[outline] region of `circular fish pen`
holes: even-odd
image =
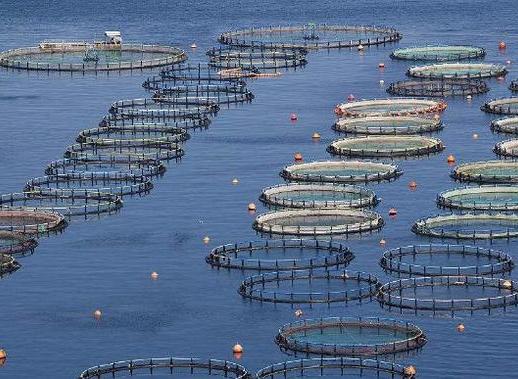
[[[518,237],[518,215],[514,214],[492,213],[494,214],[459,214],[441,215],[417,220],[412,227],[412,231],[417,234],[436,238],[465,239],[483,239],[487,240],[504,238],[508,239]]]
[[[481,106],[481,110],[487,113],[506,115],[518,115],[518,97],[511,97],[507,98],[503,98],[492,100],[487,102]]]
[[[327,241],[308,239],[282,239],[230,244],[224,245],[214,248],[206,258],[206,262],[213,267],[231,269],[265,271],[282,271],[321,268],[335,268],[347,266],[354,257],[353,253],[342,244],[331,241]]]
[[[196,358],[179,358],[172,357],[168,358],[158,358],[138,359],[115,362],[96,366],[86,369],[79,375],[79,379],[89,379],[114,378],[119,374],[123,377],[137,375],[156,375],[160,376],[168,374],[172,376],[179,376],[183,378],[189,376],[197,377],[204,376],[222,376],[227,378],[240,379],[251,379],[252,377],[244,367],[236,363],[230,361],[213,359],[203,360]]]
[[[260,199],[263,203],[275,208],[279,207],[284,208],[301,208],[305,209],[310,208],[327,209],[361,208],[374,206],[380,201],[372,190],[363,187],[347,185],[300,184],[293,183],[291,184],[283,184],[265,188],[262,192]]]
[[[437,204],[441,207],[452,209],[469,210],[496,211],[518,211],[518,187],[512,186],[500,186],[484,185],[486,186],[458,188],[442,192],[437,195]]]
[[[310,270],[298,270],[294,271],[281,271],[257,275],[244,279],[239,288],[239,293],[245,298],[262,302],[297,304],[316,304],[347,303],[352,301],[361,302],[365,299],[369,299],[375,296],[380,284],[377,278],[370,274],[359,272],[351,272],[346,270],[317,272]]]
[[[518,304],[518,283],[505,279],[470,276],[434,276],[432,277],[423,277],[402,279],[385,284],[379,290],[377,297],[382,307],[405,309],[410,309],[414,311],[450,312],[467,311],[473,311],[485,309],[501,308],[505,309],[509,306]]]
[[[136,140],[142,142],[148,140],[166,142],[183,142],[191,138],[186,129],[174,127],[157,125],[129,125],[127,126],[111,126],[87,129],[80,132],[76,140],[79,143],[112,141],[116,142],[121,141]]]
[[[498,155],[504,157],[508,157],[514,158],[518,157],[518,139],[512,139],[510,140],[502,141],[495,144],[493,151]]]
[[[286,210],[270,212],[257,216],[253,224],[253,228],[258,232],[273,235],[318,236],[346,235],[359,233],[370,232],[382,228],[384,222],[382,217],[375,212],[346,209],[342,210],[338,209],[316,209],[308,210],[304,209],[302,210]]]
[[[402,175],[402,172],[397,165],[376,162],[354,161],[317,161],[314,162],[298,164],[287,166],[280,172],[280,176],[286,180],[293,182],[324,183],[360,183],[390,181]]]
[[[480,47],[463,45],[440,45],[436,46],[430,46],[414,47],[397,49],[390,54],[391,58],[400,60],[423,61],[435,61],[439,62],[444,61],[457,61],[462,60],[483,58],[486,54],[486,50]]]
[[[91,155],[87,158],[81,159],[62,159],[54,161],[48,164],[45,170],[45,175],[52,175],[73,173],[86,172],[123,172],[138,176],[151,177],[161,175],[167,170],[161,161],[153,159],[140,159],[130,155],[114,155],[110,156],[96,155]]]
[[[311,358],[292,360],[271,365],[259,370],[256,375],[257,379],[272,379],[310,377],[327,377],[331,378],[340,377],[345,377],[389,379],[394,379],[398,378],[407,379],[411,379],[415,377],[414,375],[408,375],[404,366],[391,362],[383,361],[375,359],[366,359],[350,357],[342,357],[322,358]]]
[[[175,120],[171,119],[164,119],[160,121],[152,120],[146,120],[144,119],[140,120],[136,117],[120,117],[120,115],[112,115],[104,116],[98,126],[102,128],[109,127],[129,127],[127,126],[146,127],[178,128],[187,129],[207,129],[211,122],[211,119],[206,115],[199,114],[199,117]]]
[[[179,159],[184,155],[184,151],[181,147],[181,143],[165,141],[140,139],[142,140],[99,140],[89,141],[91,142],[78,143],[68,146],[65,151],[64,156],[66,158],[91,160],[96,156],[103,156],[107,159],[125,159],[121,157],[133,156],[134,160],[143,159],[166,160]]]
[[[355,47],[360,45],[365,46],[378,45],[395,42],[400,40],[403,36],[396,30],[391,28],[372,26],[359,26],[337,25],[315,24],[311,23],[306,25],[252,28],[222,33],[217,40],[223,44],[242,47],[290,48],[317,49],[346,48]]]
[[[354,134],[377,135],[402,135],[428,133],[437,131],[441,129],[443,125],[440,119],[408,116],[372,116],[374,117],[356,118],[344,118],[340,119],[333,125],[333,129],[338,132]]]
[[[338,116],[345,117],[363,117],[386,116],[399,116],[422,115],[441,112],[445,110],[447,106],[446,102],[422,99],[396,98],[391,99],[385,99],[363,100],[340,104],[336,107],[335,112]]]
[[[153,98],[157,101],[167,100],[169,98],[189,98],[196,97],[208,101],[216,102],[218,104],[226,104],[252,102],[254,95],[247,89],[246,85],[229,83],[216,84],[182,85],[171,85],[167,82],[160,82],[162,83],[157,85],[158,89],[154,90]]]
[[[35,47],[18,48],[0,52],[0,66],[21,70],[52,71],[81,72],[100,72],[145,69],[171,65],[185,61],[187,57],[184,51],[175,47],[145,44],[93,42],[82,41],[56,42],[44,41]]]
[[[147,98],[124,100],[120,100],[114,103],[110,106],[109,113],[113,115],[154,118],[171,118],[181,120],[191,118],[198,118],[202,115],[216,114],[220,107],[214,101],[206,100],[195,97],[186,98],[166,98],[161,101],[151,98]]]
[[[418,327],[407,322],[376,317],[361,317],[357,318],[343,317],[327,317],[318,319],[307,319],[283,325],[276,336],[275,341],[282,350],[296,353],[303,353],[307,355],[363,357],[369,357],[381,355],[394,354],[421,348],[426,344],[427,340],[423,331]]]
[[[370,158],[379,158],[390,157],[388,158],[403,157],[420,156],[433,154],[441,151],[445,148],[440,139],[421,136],[385,136],[375,135],[373,136],[364,136],[352,137],[335,140],[328,146],[327,150],[330,154],[335,155],[351,157]]]
[[[443,79],[445,80],[407,80],[391,83],[387,90],[389,94],[400,96],[417,97],[436,97],[459,96],[470,96],[485,93],[489,91],[489,87],[484,81],[472,79],[468,80],[458,79],[460,80]]]
[[[518,134],[518,117],[505,117],[507,118],[502,118],[491,122],[491,130],[495,132],[501,133],[514,134]]]
[[[514,79],[516,80],[512,80],[509,86],[509,89],[514,92],[518,91],[518,80]]]
[[[0,253],[0,277],[1,277],[5,275],[10,274],[19,269],[21,266],[14,258],[13,256],[9,255],[5,255]]]
[[[479,79],[503,76],[507,74],[507,70],[505,66],[498,64],[476,63],[443,63],[439,64],[435,64],[408,68],[407,75],[418,78],[435,79]]]
[[[66,227],[67,223],[63,215],[56,212],[47,211],[34,209],[26,207],[27,208],[12,208],[10,209],[0,208],[0,231],[4,231],[19,232],[24,234],[37,235],[60,231]]]
[[[429,244],[427,245],[415,245],[400,247],[386,251],[380,260],[381,267],[390,274],[413,276],[490,276],[508,274],[514,266],[511,256],[500,251],[476,246],[441,244]]]
[[[115,195],[108,193],[94,193],[81,190],[77,191],[64,189],[51,191],[39,190],[28,192],[4,194],[0,196],[0,208],[7,209],[15,207],[29,207],[36,210],[40,210],[57,212],[67,217],[78,216],[83,216],[95,214],[116,213],[123,205],[121,198]]]
[[[230,83],[239,83],[244,84],[243,79],[244,78],[252,75],[252,73],[241,70],[219,70],[209,66],[208,64],[202,64],[200,63],[196,65],[188,64],[174,65],[169,70],[160,72],[160,80],[169,82],[174,85],[181,84],[207,84]],[[152,85],[151,82],[158,79],[157,77],[152,77],[150,81],[145,81],[143,85],[144,88],[152,89]]]
[[[29,237],[22,233],[3,230],[0,230],[0,254],[9,255],[21,255],[32,254],[38,245],[36,239]]]
[[[153,187],[152,182],[147,178],[127,173],[95,172],[88,172],[71,173],[52,175],[34,178],[27,182],[25,186],[24,191],[28,192],[39,191],[50,195],[63,193],[64,190],[73,190],[78,197],[81,192],[87,196],[90,194],[102,194],[106,193],[121,196],[147,194]]]
[[[487,161],[473,162],[459,165],[452,171],[451,176],[456,180],[463,182],[490,183],[491,184],[513,184],[518,183],[518,162],[514,161],[496,160]]]

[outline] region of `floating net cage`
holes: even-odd
[[[412,67],[408,69],[407,74],[412,77],[432,79],[478,79],[496,77],[500,77],[506,75],[507,71],[505,66],[498,64],[476,63],[442,63],[440,64],[436,64]]]
[[[509,89],[514,92],[518,91],[518,80],[512,80],[509,86]]]
[[[7,255],[25,255],[32,254],[38,245],[36,239],[29,237],[23,233],[3,230],[0,230],[0,254]]]
[[[26,183],[24,191],[39,191],[50,194],[61,193],[65,190],[73,190],[78,197],[81,192],[87,196],[92,193],[98,195],[107,193],[122,196],[147,194],[153,188],[153,184],[148,178],[127,173],[113,172],[88,172],[80,173],[69,173],[65,174],[49,175],[32,179]]]
[[[397,49],[390,55],[392,59],[419,61],[436,61],[440,62],[445,61],[457,61],[462,60],[483,58],[486,54],[486,52],[484,48],[474,46],[458,45],[440,45],[436,46],[430,46],[414,47]]]
[[[209,60],[208,66],[220,69],[232,69],[239,68],[259,73],[265,70],[276,70],[294,68],[305,65],[307,63],[305,51],[300,49],[289,49],[239,48],[232,47],[228,48],[214,48],[207,53]]]
[[[315,24],[311,23],[306,25],[269,27],[253,28],[227,32],[221,34],[218,39],[220,43],[234,46],[247,47],[290,48],[319,49],[342,48],[377,45],[395,42],[401,39],[402,35],[396,30],[388,27],[335,25]]]
[[[380,260],[380,265],[387,273],[410,276],[491,276],[507,274],[513,269],[514,265],[511,256],[501,251],[474,246],[442,244],[428,244],[426,245],[415,245],[400,247],[386,251]]]
[[[504,157],[510,158],[514,158],[518,157],[518,139],[512,139],[510,140],[502,141],[495,144],[493,151],[498,155]]]
[[[518,183],[518,162],[514,161],[496,160],[491,160],[489,161],[473,162],[459,165],[452,171],[451,176],[456,180],[463,182],[490,183],[495,184],[499,183],[512,184]]]
[[[362,118],[344,118],[340,119],[333,125],[333,129],[338,132],[355,134],[376,135],[402,135],[428,133],[440,130],[443,126],[441,120],[437,118],[430,118],[407,116],[374,116]]]
[[[496,120],[495,120],[491,122],[491,130],[495,132],[513,134],[518,134],[518,117],[508,117]]]
[[[245,85],[228,83],[216,84],[207,84],[193,85],[189,84],[185,85],[169,85],[168,82],[162,82],[159,89],[155,90],[153,97],[157,101],[163,101],[160,99],[176,98],[185,98],[196,97],[219,104],[226,104],[250,102],[253,100],[254,96],[247,88]]]
[[[188,57],[183,50],[173,47],[156,45],[129,43],[120,44],[100,42],[73,41],[67,42],[60,42],[42,41],[39,46],[13,49],[5,51],[0,53],[0,66],[22,70],[53,71],[82,72],[94,72],[145,69],[171,65],[185,61]]]
[[[266,271],[280,271],[323,268],[334,268],[347,266],[354,257],[353,253],[341,243],[320,240],[306,239],[283,239],[281,240],[271,240],[230,244],[220,246],[213,249],[206,258],[207,263],[214,267],[232,269]]]
[[[165,98],[160,101],[151,98],[147,98],[126,100],[120,100],[112,104],[109,110],[110,114],[114,115],[138,116],[152,118],[171,118],[179,120],[189,118],[196,118],[201,115],[208,115],[217,113],[219,106],[215,102],[194,97],[188,98]]]
[[[495,114],[510,115],[518,115],[518,97],[511,97],[507,98],[502,98],[489,101],[482,105],[481,108],[484,112]]]
[[[385,284],[379,290],[377,297],[382,307],[405,309],[410,309],[416,311],[448,312],[473,311],[484,309],[502,308],[506,309],[509,306],[518,304],[518,283],[507,279],[470,276],[433,276],[402,279]]]
[[[373,207],[380,201],[373,191],[364,187],[349,185],[321,184],[302,184],[292,183],[277,185],[263,189],[260,199],[262,202],[274,208],[298,208],[339,209]]]
[[[341,209],[304,209],[300,210],[286,210],[270,212],[257,216],[253,224],[253,228],[260,233],[283,235],[308,236],[319,236],[346,235],[373,231],[382,228],[384,222],[382,217],[378,213],[363,210]]]
[[[159,376],[167,374],[184,378],[190,376],[196,377],[211,376],[216,376],[237,379],[251,379],[252,377],[244,367],[236,363],[230,361],[213,359],[203,360],[196,358],[180,358],[171,357],[167,358],[158,358],[138,359],[121,361],[95,366],[87,369],[79,375],[79,379],[86,379],[93,378],[97,379],[106,378],[123,377],[137,375],[157,375]]]
[[[37,190],[30,192],[4,194],[0,196],[0,208],[9,209],[13,207],[29,207],[38,210],[51,211],[58,212],[66,217],[91,215],[96,214],[114,213],[120,209],[123,205],[121,198],[119,196],[108,193],[94,193],[81,190],[77,191],[73,190],[64,189],[51,191],[43,190]]]
[[[400,176],[402,172],[397,165],[376,162],[354,161],[318,161],[306,163],[298,164],[287,166],[280,172],[280,176],[286,180],[294,182],[333,183],[360,183],[389,181],[395,179]]]
[[[453,209],[470,210],[495,211],[518,211],[518,187],[501,185],[497,186],[493,185],[485,185],[478,187],[472,187],[458,188],[442,192],[437,195],[437,204],[441,207]]]
[[[166,167],[161,161],[154,159],[144,159],[136,158],[131,155],[111,155],[106,156],[100,155],[92,155],[87,158],[81,159],[62,159],[54,161],[48,164],[45,170],[45,175],[52,175],[85,172],[123,172],[138,176],[151,177],[162,175],[166,171]]]
[[[373,275],[361,272],[352,272],[344,270],[316,272],[312,270],[297,270],[295,271],[281,271],[257,275],[244,279],[239,288],[239,293],[245,298],[262,302],[298,304],[322,304],[357,302],[361,302],[365,299],[369,299],[375,296],[380,284],[377,278]]]
[[[307,319],[287,324],[281,327],[275,339],[281,350],[298,353],[334,356],[368,357],[381,355],[394,354],[420,348],[426,344],[427,340],[425,335],[420,328],[407,322],[376,317],[362,317],[358,318],[340,317],[328,317],[317,319]]]
[[[391,99],[379,99],[355,101],[341,104],[336,107],[335,112],[338,116],[349,117],[361,117],[384,116],[398,116],[421,115],[443,112],[447,106],[446,102],[422,99],[396,98]]]
[[[109,115],[104,117],[99,124],[100,128],[109,127],[126,127],[130,126],[143,127],[148,127],[152,128],[157,127],[167,128],[198,129],[207,129],[211,122],[211,119],[206,115],[201,115],[200,113],[199,117],[194,118],[180,119],[175,120],[165,118],[159,121],[151,119],[152,120],[145,120],[145,118],[140,119],[137,117],[123,117],[119,115]]]
[[[258,371],[256,375],[257,379],[272,379],[308,377],[306,378],[326,377],[331,378],[346,377],[392,379],[400,378],[407,379],[411,379],[415,377],[413,370],[409,370],[405,367],[396,363],[373,359],[369,359],[349,357],[338,357],[326,358],[323,357],[319,358],[310,358],[294,360],[278,363],[266,367]]]
[[[467,79],[460,79],[458,80],[446,79],[440,80],[406,80],[393,83],[387,88],[387,92],[393,95],[415,97],[436,97],[459,96],[468,96],[485,93],[489,91],[488,85],[483,80]]]
[[[518,237],[518,215],[514,214],[494,213],[492,214],[460,214],[440,215],[421,219],[415,222],[412,227],[412,231],[416,234],[439,238],[466,239],[490,239],[513,238]]]
[[[0,208],[0,231],[20,232],[24,234],[37,235],[47,234],[52,232],[56,232],[60,231],[66,227],[67,223],[64,216],[56,212],[35,209],[27,207],[23,207],[19,208],[9,208],[11,209]]]
[[[171,85],[186,84],[216,84],[225,83],[244,84],[243,79],[254,75],[255,74],[245,70],[222,70],[211,67],[207,64],[202,64],[200,63],[196,65],[188,64],[173,65],[169,70],[160,72],[160,80],[169,82]],[[145,88],[152,89],[152,81],[157,80],[157,77],[152,77],[150,81],[144,82],[143,87]]]
[[[376,135],[372,136],[362,136],[339,139],[332,142],[327,149],[330,154],[351,157],[389,158],[402,157],[420,156],[433,154],[441,151],[445,148],[441,140],[436,138],[410,135],[404,136],[393,136]]]
[[[168,142],[183,142],[189,139],[190,136],[186,129],[168,126],[150,125],[130,125],[126,126],[111,126],[87,129],[81,131],[76,139],[77,143],[96,142],[103,142],[136,140],[144,143],[145,140]]]
[[[140,140],[98,140],[87,142],[74,144],[67,147],[64,154],[64,158],[81,159],[93,159],[92,156],[98,156],[113,157],[113,159],[117,159],[122,156],[133,156],[135,160],[140,159],[170,160],[175,159],[179,159],[184,155],[184,151],[181,147],[181,143],[156,140],[148,140],[142,139]]]
[[[15,259],[13,256],[9,255],[5,255],[0,253],[0,277],[11,273],[19,269],[21,266]]]

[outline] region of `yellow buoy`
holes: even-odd
[[[507,289],[512,289],[512,282],[510,280],[506,280],[502,282],[502,288]]]
[[[203,243],[206,244],[208,244],[210,242],[210,238],[207,236],[206,235],[203,239]]]
[[[413,366],[411,365],[404,368],[404,375],[407,377],[411,378],[415,376],[417,371],[416,372],[416,368]]]
[[[155,272],[152,272],[150,276],[152,280],[157,280],[159,278],[159,274],[158,273],[154,271]]]
[[[93,317],[97,319],[100,319],[102,317],[102,313],[101,310],[98,309],[93,312]]]
[[[465,328],[464,324],[460,323],[459,325],[458,323],[456,330],[457,328],[457,331],[461,333],[464,332]]]
[[[256,211],[256,205],[253,203],[249,203],[248,206],[248,210],[254,212]]]
[[[236,354],[242,354],[243,352],[243,347],[238,343],[236,343],[233,347],[233,353]]]

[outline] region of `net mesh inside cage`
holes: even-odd
[[[291,183],[264,188],[259,199],[267,205],[273,208],[331,208],[362,208],[375,206],[379,200],[373,191],[364,187],[348,185],[314,184],[305,184]]]
[[[418,349],[425,345],[427,341],[426,336],[420,328],[410,323],[396,320],[373,317],[352,318],[348,317],[328,317],[316,319],[307,319],[290,323],[282,326],[276,337],[276,342],[281,349],[309,355],[366,357],[391,354]]]
[[[387,283],[380,288],[377,297],[381,305],[386,308],[408,309],[413,311],[450,312],[474,311],[484,309],[505,308],[518,305],[518,294],[516,282],[506,279],[471,276],[433,276],[402,279]]]
[[[252,28],[222,33],[218,39],[220,43],[234,46],[247,47],[292,48],[305,48],[309,49],[330,48],[344,48],[348,47],[377,45],[394,42],[398,41],[402,36],[398,31],[392,28],[372,26],[357,26],[316,24],[310,23],[305,25]]]
[[[370,359],[349,357],[338,357],[326,358],[322,357],[320,358],[309,358],[292,360],[284,362],[277,363],[259,370],[255,376],[259,379],[273,379],[306,377],[310,378],[325,377],[332,378],[347,377],[366,378],[393,379],[398,378],[411,379],[415,377],[414,370],[409,369],[410,366],[405,367],[396,363],[374,359]]]
[[[439,63],[441,64],[436,64],[412,67],[408,69],[407,74],[412,77],[432,79],[478,79],[494,77],[500,77],[506,75],[507,71],[504,65],[497,64],[475,63]]]
[[[428,46],[404,48],[395,50],[391,55],[391,58],[403,60],[422,61],[457,61],[467,59],[475,59],[484,57],[487,54],[483,48],[474,46],[456,45],[439,45],[435,46]]]
[[[80,132],[76,140],[78,143],[82,143],[94,141],[122,141],[135,140],[144,142],[145,140],[165,142],[182,142],[188,140],[190,137],[186,129],[161,125],[152,125],[111,126],[96,128],[86,129]]]
[[[347,266],[354,257],[353,253],[346,247],[340,243],[329,241],[306,239],[282,239],[278,240],[255,241],[224,245],[214,248],[206,258],[207,263],[214,267],[232,269],[266,271],[270,270],[281,271],[320,268],[336,268],[342,266]]]
[[[453,209],[470,210],[497,211],[514,211],[518,210],[518,188],[513,186],[505,185],[484,185],[477,187],[472,187],[458,188],[441,192],[437,196],[437,204],[441,207]]]
[[[381,116],[402,116],[438,113],[444,111],[447,106],[445,102],[432,100],[408,98],[393,98],[391,99],[383,99],[363,100],[340,104],[336,107],[335,112],[338,116],[345,117],[358,117]]]
[[[333,129],[338,132],[354,134],[377,135],[401,135],[427,133],[437,131],[442,128],[442,123],[440,119],[432,118],[405,116],[373,116],[375,117],[355,118],[344,118],[340,119],[333,125]]]
[[[489,183],[494,184],[502,183],[511,184],[518,183],[518,162],[501,160],[493,160],[491,161],[484,161],[467,163],[459,165],[452,171],[451,176],[455,179],[462,182]]]
[[[494,213],[484,213],[476,214],[468,213],[466,214],[457,214],[441,215],[417,220],[412,227],[412,231],[417,234],[438,238],[463,239],[484,239],[513,238],[518,237],[518,215],[514,214]]]
[[[400,81],[393,83],[387,88],[387,92],[393,95],[415,97],[436,97],[459,96],[468,96],[485,93],[489,91],[488,85],[483,80],[467,79],[461,79],[457,80],[449,79],[435,80],[410,80]]]
[[[377,135],[373,136],[362,136],[339,139],[332,142],[327,149],[331,154],[353,157],[405,157],[427,155],[442,151],[444,148],[443,142],[436,138],[408,135],[410,136],[390,136]]]
[[[169,357],[167,358],[154,358],[127,360],[104,364],[88,368],[79,374],[79,379],[86,379],[93,378],[97,379],[104,378],[124,377],[136,375],[155,375],[160,376],[167,375],[185,378],[186,377],[220,376],[236,379],[252,379],[252,377],[244,367],[236,363],[230,361],[214,359],[204,360],[196,358],[183,358]]]
[[[401,276],[491,276],[508,274],[515,266],[510,255],[500,251],[476,246],[441,244],[429,244],[425,245],[414,245],[395,248],[384,252],[380,262],[381,267],[390,274]]]
[[[228,84],[184,85],[170,85],[166,82],[162,82],[153,84],[158,88],[154,93],[153,98],[160,102],[161,101],[168,101],[169,98],[198,98],[219,104],[225,104],[251,102],[255,96],[245,86],[240,84]]]
[[[0,208],[0,231],[4,231],[17,232],[25,234],[34,235],[46,234],[52,232],[59,232],[67,226],[64,216],[56,212],[35,209],[27,207],[14,207],[12,208]]]
[[[505,117],[507,118],[502,118],[491,122],[491,127],[492,131],[499,132],[499,133],[518,134],[518,117]]]
[[[331,235],[344,235],[368,232],[380,229],[384,223],[383,219],[378,213],[363,210],[341,209],[305,209],[301,210],[284,210],[271,212],[259,215],[253,223],[253,227],[256,231],[267,234],[306,236]]]
[[[281,171],[280,176],[289,181],[296,182],[323,183],[361,183],[387,181],[392,180],[400,176],[402,172],[397,165],[376,162],[356,161],[318,161],[287,166]]]
[[[380,284],[377,278],[371,274],[360,272],[353,272],[344,270],[330,271],[297,270],[293,271],[281,271],[257,275],[244,279],[239,288],[239,293],[245,298],[262,302],[297,304],[321,304],[357,302],[361,302],[365,299],[370,299],[375,295]]]

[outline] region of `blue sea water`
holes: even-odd
[[[204,51],[215,45],[219,32],[240,27],[312,22],[391,25],[405,34],[400,44],[368,48],[363,55],[350,50],[310,53],[306,68],[284,74],[281,78],[250,81],[249,86],[256,96],[253,103],[221,111],[207,131],[195,132],[186,145],[186,157],[179,163],[170,163],[166,175],[155,182],[155,189],[147,197],[128,199],[122,211],[112,216],[73,222],[63,234],[41,240],[35,255],[21,259],[22,269],[0,282],[0,344],[8,353],[8,360],[0,370],[0,378],[74,378],[86,367],[122,359],[169,356],[232,359],[231,348],[238,340],[246,350],[240,362],[252,371],[287,358],[272,341],[279,326],[294,319],[293,308],[242,301],[236,290],[245,273],[212,270],[203,259],[214,245],[261,238],[251,229],[252,218],[245,206],[258,197],[262,188],[282,182],[277,171],[292,161],[294,151],[301,151],[306,161],[330,158],[324,147],[337,136],[331,129],[334,106],[352,93],[358,98],[380,98],[388,96],[378,82],[401,80],[410,63],[391,61],[388,56],[394,47],[444,43],[474,44],[487,48],[487,63],[518,59],[515,2],[511,0],[407,1],[228,1],[64,1],[0,1],[0,50],[33,45],[44,39],[90,39],[101,36],[104,30],[122,30],[125,40],[171,44],[187,49],[193,41],[200,47],[189,54],[192,61],[205,61]],[[20,191],[27,179],[42,175],[45,164],[60,157],[82,129],[95,127],[113,101],[147,96],[140,85],[151,72],[93,75],[45,74],[0,70],[0,190],[4,193]],[[357,256],[348,268],[378,274],[383,281],[390,280],[377,265],[382,250],[377,241],[386,239],[388,248],[429,241],[409,231],[414,219],[440,212],[434,205],[435,193],[454,187],[445,158],[453,153],[459,162],[493,159],[492,145],[505,137],[492,134],[488,126],[492,118],[478,109],[485,100],[511,94],[506,87],[517,72],[513,64],[505,82],[489,81],[491,91],[468,102],[464,99],[448,99],[449,106],[443,116],[445,127],[438,135],[446,145],[446,151],[426,159],[399,162],[405,174],[395,182],[371,186],[383,200],[377,208],[384,216],[392,206],[400,210],[396,219],[389,219],[380,233],[350,239],[347,243]],[[374,303],[305,309],[305,317],[361,315],[403,317],[425,329],[430,341],[419,353],[397,358],[403,364],[415,364],[420,378],[517,378],[518,310],[439,317],[387,312]],[[515,241],[492,244],[517,258]],[[100,322],[90,315],[97,307],[104,311]],[[410,179],[419,183],[415,193],[406,188]],[[497,51],[500,39],[509,43],[506,52]],[[459,335],[454,326],[463,321],[467,330]],[[148,276],[153,270],[160,273],[160,279],[152,282]],[[315,130],[323,135],[317,144],[310,137]],[[288,120],[291,112],[299,114],[296,124]],[[205,235],[212,237],[208,247],[201,242]],[[239,186],[230,185],[233,177],[240,178]],[[377,68],[379,61],[387,65],[382,73]]]

